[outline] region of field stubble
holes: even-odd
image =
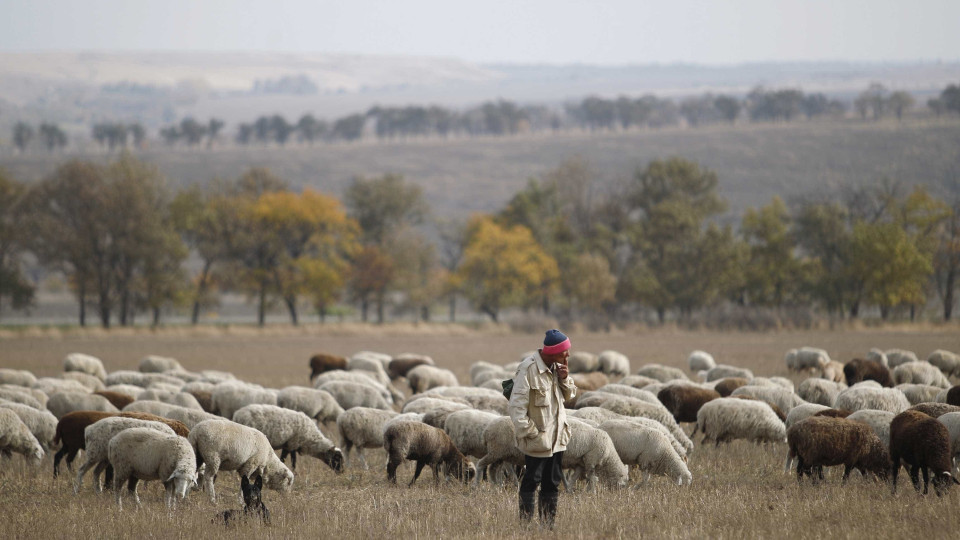
[[[312,458],[300,459],[293,493],[264,492],[273,519],[269,529],[251,525],[227,529],[211,521],[218,510],[240,507],[236,476],[227,472],[218,478],[219,503],[212,505],[202,493],[193,493],[173,512],[166,511],[158,482],[141,485],[142,509],[129,502],[120,513],[110,493],[94,494],[88,483],[79,495],[73,495],[70,473],[53,480],[51,456],[45,458],[39,470],[25,469],[19,455],[0,470],[0,528],[8,538],[193,537],[234,538],[238,536],[404,538],[553,536],[543,532],[517,528],[515,487],[438,485],[427,471],[411,489],[405,486],[414,473],[411,463],[400,468],[400,488],[387,484],[383,451],[367,450],[370,470],[361,470],[354,461],[341,476]],[[557,529],[562,536],[588,538],[642,537],[688,538],[951,537],[960,525],[960,489],[943,498],[916,496],[904,474],[899,494],[892,496],[888,486],[864,480],[854,473],[848,486],[839,486],[839,471],[829,471],[824,486],[797,485],[794,474],[784,474],[785,444],[757,445],[740,441],[720,447],[697,447],[688,463],[695,478],[691,486],[679,488],[663,477],[638,488],[562,494]],[[195,335],[185,332],[77,337],[9,337],[0,341],[0,365],[51,375],[59,372],[64,354],[78,350],[100,356],[109,370],[135,369],[137,360],[146,353],[176,356],[187,369],[224,369],[253,382],[274,387],[307,383],[307,357],[318,350],[346,354],[366,349],[390,353],[413,352],[427,353],[466,382],[469,365],[478,359],[504,363],[537,346],[540,335],[408,331],[343,335],[319,330],[311,334],[244,333]],[[801,345],[824,346],[836,359],[845,361],[873,347],[914,349],[922,357],[937,348],[960,350],[960,334],[953,327],[920,331],[875,330],[765,334],[732,334],[655,331],[639,333],[571,335],[576,349],[598,352],[609,347],[630,356],[632,369],[653,361],[685,368],[685,356],[696,347],[712,352],[719,361],[748,367],[759,375],[787,375],[782,360],[784,350]]]

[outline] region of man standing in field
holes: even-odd
[[[563,403],[576,396],[576,387],[568,372],[567,360],[571,344],[569,339],[559,330],[554,329],[546,332],[543,347],[520,363],[514,379],[508,410],[514,426],[518,449],[525,455],[526,470],[519,489],[519,511],[521,522],[528,523],[532,518],[536,489],[540,487],[539,504],[539,514],[542,525],[552,529],[557,511],[559,485],[562,480],[561,464],[564,451],[571,437],[571,429],[567,421]]]

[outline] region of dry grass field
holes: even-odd
[[[414,471],[409,463],[400,468],[400,488],[386,484],[384,453],[368,450],[369,471],[351,465],[339,476],[315,459],[300,459],[292,493],[263,492],[274,521],[270,527],[249,526],[227,529],[210,521],[218,510],[239,507],[237,480],[231,473],[218,478],[219,503],[213,506],[202,493],[193,493],[175,512],[166,511],[157,481],[141,487],[142,508],[129,501],[119,513],[111,494],[94,494],[88,483],[79,495],[73,494],[69,473],[54,481],[50,455],[38,469],[26,468],[20,455],[5,461],[0,473],[0,529],[4,538],[225,538],[248,537],[305,538],[457,538],[554,536],[542,531],[517,529],[516,490],[484,484],[478,488],[452,484],[434,485],[431,473],[425,473],[413,488],[404,487]],[[960,524],[960,488],[943,498],[917,496],[907,482],[894,497],[888,487],[854,477],[846,487],[839,486],[839,471],[830,471],[825,486],[797,485],[795,476],[782,473],[786,444],[758,446],[740,441],[719,448],[697,447],[690,459],[693,485],[679,488],[662,476],[639,488],[562,493],[556,535],[581,538],[659,537],[670,538],[954,538]],[[308,383],[307,358],[319,350],[347,355],[364,349],[388,353],[417,352],[427,354],[466,382],[469,365],[476,360],[508,363],[538,344],[541,336],[443,327],[434,328],[393,326],[377,331],[351,326],[268,330],[236,329],[89,332],[48,330],[0,334],[0,366],[31,370],[40,377],[59,373],[64,355],[79,350],[102,358],[108,370],[135,369],[138,359],[147,354],[176,356],[187,369],[225,369],[246,380],[273,387]],[[960,330],[955,326],[920,329],[868,329],[757,334],[643,330],[605,334],[570,333],[575,350],[617,349],[629,356],[633,370],[645,363],[658,362],[685,368],[686,354],[698,348],[712,352],[718,361],[748,367],[759,375],[787,375],[782,358],[788,348],[804,345],[824,346],[835,359],[846,361],[874,347],[912,349],[922,356],[937,348],[960,350]]]

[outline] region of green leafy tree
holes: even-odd
[[[793,299],[802,274],[801,262],[796,259],[794,252],[794,240],[791,234],[791,221],[787,207],[779,197],[774,197],[770,204],[759,209],[748,208],[742,219],[741,234],[749,249],[749,257],[744,273],[747,297],[749,302],[757,305],[781,308],[784,303]]]
[[[180,136],[185,140],[188,146],[192,147],[196,145],[199,145],[208,132],[207,127],[191,117],[189,117],[184,119],[180,122],[179,129]]]
[[[414,184],[407,183],[401,175],[387,174],[380,177],[370,178],[356,177],[348,187],[344,196],[349,215],[359,223],[365,242],[382,246],[389,237],[391,232],[405,225],[419,225],[428,214],[429,209],[420,187]]]
[[[888,108],[894,112],[898,120],[902,120],[903,114],[914,106],[915,100],[912,95],[904,91],[898,91],[891,93],[887,100]]]
[[[846,206],[837,202],[830,203],[810,203],[802,205],[794,222],[794,235],[803,254],[811,264],[810,291],[813,296],[822,302],[828,311],[839,313],[842,317],[847,310],[852,318],[857,317],[863,293],[863,283],[852,274],[852,249],[853,239],[850,213]]]
[[[29,306],[33,301],[35,289],[23,271],[24,257],[30,236],[29,225],[25,219],[27,189],[24,185],[10,178],[4,171],[0,169],[0,306],[7,299],[12,309],[22,309]]]
[[[13,137],[14,143],[19,152],[23,153],[35,135],[34,129],[30,125],[23,122],[17,122],[13,129]]]
[[[905,304],[917,304],[922,302],[924,285],[932,272],[932,267],[928,258],[923,255],[900,224],[893,222],[867,223],[861,222],[854,225],[852,246],[854,265],[854,270],[858,275],[863,276],[867,298],[880,308],[881,316],[886,321],[892,308]]]
[[[207,139],[207,149],[212,148],[214,142],[219,136],[225,125],[225,121],[215,118],[210,118],[206,127]]]
[[[934,251],[933,266],[936,290],[942,302],[944,321],[950,321],[956,302],[956,293],[958,278],[960,278],[960,199],[955,199],[950,209],[950,213],[935,231],[936,246]]]
[[[44,123],[41,124],[39,129],[40,137],[45,147],[51,152],[65,147],[67,143],[67,136],[57,124]]]

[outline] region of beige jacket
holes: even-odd
[[[557,375],[545,365],[538,351],[523,360],[518,367],[507,411],[513,422],[518,448],[522,453],[534,457],[549,457],[555,453],[565,450],[571,435],[571,428],[567,421],[563,403],[576,397],[576,387],[570,375],[562,383],[557,379]]]

